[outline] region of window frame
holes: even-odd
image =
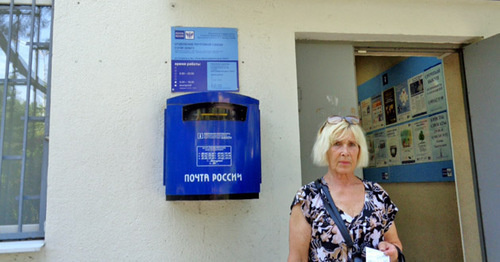
[[[17,224],[11,225],[0,225],[0,241],[9,241],[43,239],[45,235],[46,201],[47,191],[47,180],[49,137],[50,103],[51,72],[54,7],[53,0],[34,0],[30,1],[26,0],[21,1],[17,0],[6,1],[0,0],[0,8],[5,9],[8,7],[8,32],[6,38],[6,50],[4,54],[6,59],[0,62],[5,64],[5,72],[0,72],[0,83],[3,87],[3,92],[2,101],[0,105],[2,108],[0,120],[0,179],[2,174],[2,167],[5,160],[11,160],[13,156],[5,155],[4,150],[5,121],[7,94],[8,86],[25,86],[26,91],[25,110],[22,119],[24,122],[22,145],[23,143],[23,151],[21,156],[14,156],[17,160],[21,160],[21,170],[19,186],[19,193],[17,197],[18,205]],[[12,32],[14,12],[28,9],[32,9],[29,13],[30,20],[29,33],[30,41],[26,44],[29,45],[28,65],[26,69],[26,80],[10,79],[11,63],[13,71],[17,69],[15,62],[11,57],[13,36]],[[31,196],[24,194],[24,182],[26,170],[27,158],[26,148],[27,141],[28,125],[36,122],[43,122],[44,133],[40,143],[38,140],[38,145],[43,147],[40,173],[40,186],[39,195]],[[46,72],[45,108],[43,116],[31,116],[29,112],[32,108],[30,103],[37,99],[34,94],[32,99],[30,93],[32,88],[35,89],[33,81],[37,76],[33,77],[33,64],[38,57],[33,55],[33,52],[38,52],[45,49],[48,53],[47,61]],[[48,38],[47,42],[37,42],[34,38],[35,33],[40,38],[41,26],[36,27],[39,31],[35,32],[35,26],[36,14],[41,19],[40,7],[50,7],[50,19],[48,27]],[[38,224],[23,224],[23,205],[25,200],[34,199],[39,199],[38,220]],[[18,56],[18,60],[24,59]]]

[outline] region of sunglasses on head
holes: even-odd
[[[333,115],[329,117],[328,117],[324,124],[323,125],[320,130],[320,134],[321,133],[326,124],[337,124],[345,120],[345,121],[351,125],[358,125],[360,122],[359,118],[355,116],[345,116]]]

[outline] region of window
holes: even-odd
[[[48,154],[49,116],[50,93],[52,20],[53,16],[52,3],[40,3],[41,1],[0,1],[0,113],[1,117],[0,134],[0,240],[15,240],[38,239],[44,237],[44,230],[46,199],[47,158]]]

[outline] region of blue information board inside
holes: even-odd
[[[238,68],[238,33],[236,28],[214,28],[192,27],[171,27],[171,34],[172,81],[171,88],[172,92],[190,92],[213,91],[239,91]]]
[[[441,60],[431,57],[410,57],[386,71],[358,86],[358,99],[363,129],[365,130],[369,149],[369,166],[363,169],[363,174],[366,179],[378,182],[435,182],[454,181],[453,160],[446,97],[446,90]]]

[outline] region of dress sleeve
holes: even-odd
[[[308,223],[311,224],[311,206],[312,192],[311,185],[309,184],[300,188],[295,195],[290,208],[291,209],[296,205],[300,204],[302,212]]]

